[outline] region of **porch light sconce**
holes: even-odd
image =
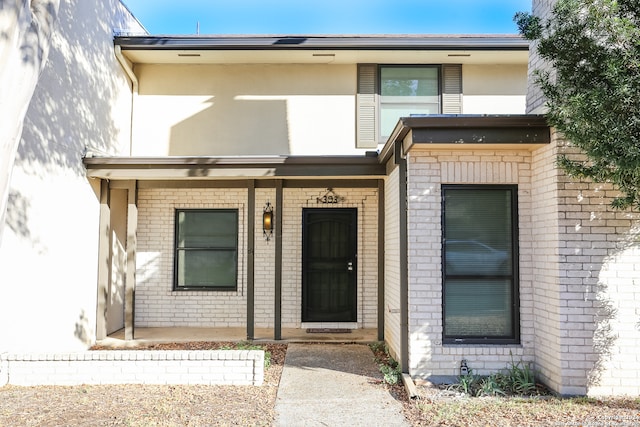
[[[263,214],[263,233],[266,241],[270,240],[273,234],[273,229],[274,225],[273,222],[274,218],[273,207],[268,201],[264,207]]]

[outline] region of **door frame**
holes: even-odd
[[[331,321],[333,320],[324,321],[327,323],[353,323],[358,321],[358,287],[357,283],[358,275],[358,264],[357,260],[358,250],[358,208],[352,207],[347,207],[343,208],[302,208],[302,258],[301,263],[302,267],[301,276],[301,322],[306,323],[324,322],[317,320],[308,320],[308,309],[306,303],[306,297],[308,282],[307,278],[308,270],[308,265],[306,243],[308,228],[308,216],[315,213],[330,214],[332,213],[349,214],[350,218],[349,229],[349,243],[353,269],[350,275],[349,284],[352,301],[352,315],[349,320]]]

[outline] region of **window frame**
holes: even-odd
[[[442,282],[442,344],[491,344],[495,345],[520,344],[520,309],[519,286],[519,248],[518,207],[518,185],[490,184],[441,184],[441,191],[441,260]],[[511,192],[511,229],[512,261],[511,275],[506,277],[510,277],[511,283],[511,320],[512,336],[446,336],[446,324],[445,311],[446,307],[445,296],[445,289],[448,277],[453,275],[447,275],[446,268],[446,225],[445,199],[447,191],[454,190],[505,190]],[[496,276],[480,275],[465,275],[464,277],[470,279],[477,279]]]
[[[174,255],[173,284],[172,291],[200,291],[223,292],[237,292],[238,288],[239,258],[239,236],[240,232],[239,225],[239,209],[227,208],[176,208],[174,214],[174,247],[173,249]],[[234,248],[235,278],[235,282],[227,286],[220,285],[208,286],[197,286],[192,285],[188,286],[179,286],[178,282],[179,262],[179,252],[186,250],[196,250],[221,251],[230,251]],[[208,212],[225,213],[234,214],[236,225],[235,247],[219,246],[213,246],[206,248],[193,248],[179,247],[180,226],[179,221],[179,214],[188,212]]]
[[[386,141],[390,135],[384,135],[383,131],[382,108],[383,104],[382,85],[383,87],[382,70],[386,68],[425,69],[436,69],[437,73],[437,84],[438,92],[437,94],[438,112],[433,115],[438,115],[442,114],[443,108],[443,94],[444,90],[443,85],[443,79],[442,64],[378,64],[377,71],[377,88],[376,86],[377,99],[376,114],[378,118],[377,123],[377,139],[379,143]],[[395,105],[401,105],[406,103],[400,103],[394,102]]]

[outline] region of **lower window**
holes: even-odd
[[[442,189],[443,199],[443,282],[444,332],[443,341],[449,343],[516,343],[519,339],[517,224],[517,186],[444,185]]]
[[[238,228],[238,211],[233,209],[222,209],[208,210],[198,209],[196,210],[176,210],[175,221],[175,258],[174,289],[227,290],[237,290]]]

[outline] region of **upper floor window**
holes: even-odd
[[[356,148],[374,149],[386,142],[401,117],[430,114],[462,114],[462,64],[424,65],[396,65],[358,64]]]
[[[439,67],[433,66],[380,66],[380,134],[383,140],[388,138],[400,118],[414,115],[437,114],[441,113],[440,100]]]

